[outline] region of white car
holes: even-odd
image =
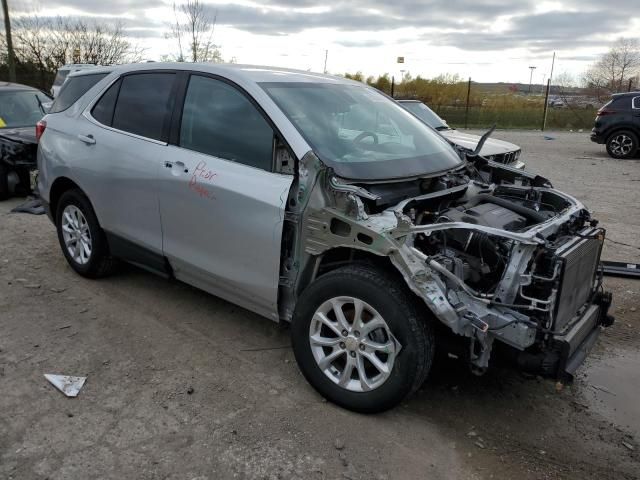
[[[51,91],[51,95],[55,98],[58,94],[68,75],[72,72],[94,68],[98,67],[93,64],[68,64],[59,68],[50,91]]]
[[[427,106],[422,102],[418,100],[397,100],[401,105],[416,116],[425,123],[433,128],[455,146],[464,151],[470,152],[474,151],[480,139],[477,135],[463,133],[448,126],[448,124]],[[519,160],[521,150],[519,146],[508,142],[489,138],[482,147],[480,154],[487,159],[502,163],[514,168],[521,169],[525,169],[525,163]]]

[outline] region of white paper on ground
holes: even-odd
[[[80,377],[63,375],[49,374],[44,374],[45,378],[54,386],[68,397],[76,397],[85,383],[87,377]]]

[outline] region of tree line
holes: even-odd
[[[565,96],[567,91],[578,86],[582,88],[584,94],[597,99],[602,102],[613,93],[631,91],[640,89],[640,45],[636,39],[620,38],[586,70],[578,80],[566,71],[554,76],[551,94]],[[430,79],[404,74],[401,79],[397,79],[392,92],[396,98],[413,98],[422,100],[437,109],[442,106],[466,105],[468,82],[456,74],[443,74]],[[505,87],[504,91],[498,92],[506,95],[494,95],[487,97],[486,93],[473,88],[469,94],[469,102],[471,106],[502,106],[509,107],[518,102],[522,106],[538,107],[540,103],[530,98],[517,99],[505,94],[517,92],[514,88],[509,89]],[[390,95],[392,91],[392,80],[388,73],[376,77],[372,76],[366,77],[360,72],[343,74],[347,78],[366,83]]]

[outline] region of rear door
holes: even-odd
[[[157,183],[161,161],[167,154],[167,140],[170,118],[173,107],[173,91],[176,76],[175,72],[136,72],[123,76],[113,83],[87,112],[77,132],[76,141],[80,146],[84,164],[80,166],[83,184],[88,193],[102,227],[110,237],[110,245],[118,250],[117,254],[139,263],[148,264],[155,259],[157,265],[149,265],[159,270],[163,268],[162,256],[162,238],[157,189]],[[156,255],[149,258],[149,252]]]
[[[634,125],[636,129],[636,133],[640,134],[640,96],[638,96],[633,98],[632,103],[632,109],[633,119]]]
[[[184,99],[178,100],[183,107],[175,121],[175,145],[169,145],[170,160],[158,162],[161,170],[159,193],[163,235],[163,250],[172,266],[177,278],[277,321],[277,296],[280,267],[280,249],[285,205],[293,176],[273,173],[274,127],[249,96],[235,86],[221,79],[197,74],[184,77],[185,88]]]

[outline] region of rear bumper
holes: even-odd
[[[590,136],[590,140],[595,143],[599,144],[603,144],[607,141],[606,140],[602,134],[594,129],[592,129]]]

